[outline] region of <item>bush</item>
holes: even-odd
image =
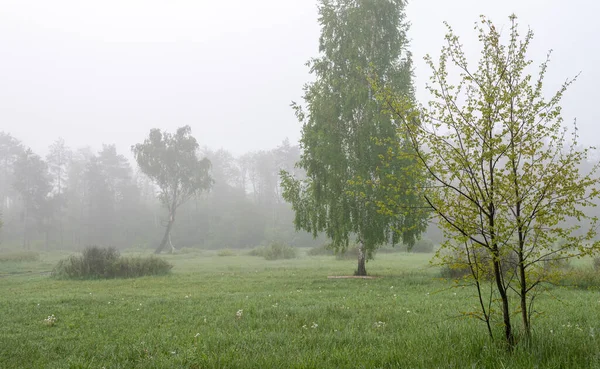
[[[442,267],[441,272],[441,277],[444,278],[458,279],[468,276],[472,274],[467,258],[466,251],[462,248],[460,251],[456,250],[453,255],[445,258],[446,261]],[[489,280],[493,279],[493,269],[492,258],[488,251],[483,249],[476,250],[479,270],[479,275],[483,278],[481,279]],[[515,270],[518,263],[517,256],[513,251],[501,257],[501,268],[506,272],[512,269]]]
[[[598,273],[600,273],[600,257],[595,257],[593,260],[593,266],[594,270]]]
[[[269,246],[256,248],[250,251],[249,255],[254,256],[258,256],[263,257],[267,260],[271,260],[290,259],[297,257],[297,251],[294,247],[278,242],[272,242]]]
[[[222,249],[217,252],[217,255],[223,257],[231,256],[235,256],[238,254],[232,250],[228,249]]]
[[[0,253],[0,262],[18,262],[35,261],[39,260],[39,255],[37,252],[29,251],[15,251],[17,252],[12,252]]]
[[[73,255],[66,259],[59,261],[52,272],[52,276],[56,278],[75,279],[123,278],[128,278],[152,275],[159,275],[168,273],[173,266],[165,260],[153,256],[149,257],[121,257],[118,251],[114,248],[102,248],[95,246],[85,248],[81,256]]]
[[[121,257],[114,265],[112,278],[132,278],[153,275],[163,275],[168,273],[172,269],[172,265],[165,260],[154,256],[144,257],[138,256],[136,257]]]
[[[336,253],[330,248],[329,244],[324,244],[322,245],[313,247],[307,251],[307,255],[312,256],[335,255],[334,254]]]
[[[432,253],[434,250],[434,242],[429,239],[418,239],[412,249],[410,251],[417,253]]]
[[[572,269],[567,271],[563,271],[559,276],[558,284],[564,286],[577,288],[589,290],[596,290],[600,289],[600,273],[598,273],[598,269],[587,267],[582,268]]]
[[[545,272],[549,273],[552,272],[560,272],[558,273],[564,272],[572,268],[571,264],[569,259],[546,259],[548,260],[544,260],[542,265]]]

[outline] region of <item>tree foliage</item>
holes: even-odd
[[[24,203],[23,216],[24,227],[23,240],[24,247],[30,248],[30,233],[36,229],[41,229],[44,221],[48,216],[49,209],[48,204],[49,194],[51,190],[51,185],[46,162],[41,159],[37,154],[33,153],[31,149],[26,149],[15,162],[14,167],[14,186],[20,195]],[[33,225],[30,220],[34,221]]]
[[[196,140],[191,134],[191,129],[188,125],[180,128],[173,134],[156,129],[151,130],[149,136],[143,143],[132,146],[132,150],[140,170],[152,180],[159,188],[158,198],[169,213],[165,234],[156,252],[160,253],[170,240],[169,235],[175,219],[177,208],[194,196],[209,189],[213,183],[209,173],[210,163],[208,159],[198,159],[197,154],[199,146]]]
[[[382,188],[377,186],[380,176],[381,157],[387,154],[387,144],[395,140],[397,125],[382,109],[382,104],[375,100],[366,74],[386,83],[395,93],[412,96],[410,55],[407,50],[406,29],[403,0],[321,0],[319,8],[319,22],[321,26],[320,56],[309,61],[308,65],[316,80],[304,87],[304,99],[307,105],[306,111],[299,105],[293,104],[298,119],[303,124],[301,143],[302,154],[298,166],[306,171],[306,180],[298,179],[287,172],[282,172],[283,197],[291,203],[296,214],[295,227],[317,234],[324,231],[336,249],[346,249],[354,234],[361,246],[357,274],[366,275],[365,257],[370,258],[380,244],[399,241],[399,234],[409,244],[413,244],[423,229],[421,221],[406,223],[413,220],[400,215],[392,216],[381,212],[376,203],[383,198]]]
[[[469,66],[459,39],[449,27],[438,63],[428,56],[426,60],[432,69],[431,83],[427,86],[432,98],[427,108],[414,109],[411,103],[382,88],[381,99],[387,102],[397,120],[403,122],[420,160],[436,183],[424,196],[437,216],[447,239],[439,256],[442,263],[454,264],[456,255],[470,270],[470,280],[477,288],[481,310],[475,315],[486,322],[490,336],[494,336],[493,323],[499,315],[504,337],[510,348],[516,343],[513,316],[520,316],[525,337],[530,337],[534,301],[542,286],[552,278],[548,265],[555,261],[588,255],[598,250],[598,242],[593,242],[598,219],[585,211],[598,197],[598,164],[583,174],[579,169],[588,159],[590,148],[579,148],[576,125],[570,132],[562,123],[560,101],[572,80],[568,80],[551,98],[544,97],[543,84],[550,55],[542,62],[537,77],[530,74],[532,62],[526,55],[533,36],[531,29],[521,38],[515,16],[511,16],[507,42],[503,43],[500,33],[489,19],[483,17],[477,28],[482,47],[481,58],[475,70]],[[459,76],[457,85],[450,82],[453,72]]]

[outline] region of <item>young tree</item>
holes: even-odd
[[[170,240],[170,233],[175,219],[177,208],[192,197],[211,188],[212,180],[209,174],[210,162],[207,158],[199,160],[197,154],[199,146],[196,140],[191,134],[191,129],[188,125],[178,129],[176,133],[172,134],[156,129],[151,130],[148,138],[132,147],[133,154],[141,171],[154,181],[159,188],[159,198],[163,206],[167,208],[169,215],[165,232],[162,240],[155,252],[159,254]]]
[[[545,98],[542,89],[549,58],[542,62],[537,78],[527,73],[532,62],[525,54],[534,34],[530,30],[520,39],[516,19],[513,14],[506,45],[492,22],[483,16],[477,30],[483,47],[477,70],[470,69],[458,38],[449,26],[438,64],[429,57],[425,57],[433,72],[428,88],[433,98],[427,109],[412,109],[411,103],[386,90],[379,96],[387,102],[397,120],[403,122],[419,158],[437,184],[424,197],[437,216],[447,239],[441,249],[451,251],[441,258],[442,263],[453,264],[458,256],[471,272],[472,281],[477,288],[481,311],[478,315],[487,325],[489,336],[494,337],[492,321],[499,310],[505,340],[511,348],[517,343],[511,317],[520,316],[525,337],[530,338],[533,299],[549,276],[547,265],[553,261],[588,255],[598,250],[598,242],[593,240],[598,219],[584,212],[600,194],[598,190],[597,164],[585,174],[578,170],[588,157],[589,149],[578,150],[577,129],[573,127],[571,141],[562,123],[560,101],[567,88],[574,80],[569,80],[549,99]],[[451,85],[449,75],[456,70],[459,76],[458,85]],[[481,289],[489,283],[486,293]],[[493,307],[497,301],[499,309]]]
[[[391,216],[380,211],[376,203],[382,200],[382,189],[376,186],[379,180],[381,158],[387,151],[386,144],[396,139],[397,124],[382,109],[382,104],[374,98],[366,73],[376,80],[385,81],[395,93],[412,96],[410,54],[407,50],[406,27],[404,19],[405,0],[320,0],[319,21],[321,26],[320,49],[321,56],[307,62],[316,80],[305,86],[304,99],[307,105],[307,110],[293,103],[299,121],[303,123],[301,143],[302,154],[297,166],[306,171],[307,180],[298,180],[285,171],[281,173],[284,199],[292,203],[296,227],[317,234],[323,231],[330,238],[335,249],[344,250],[348,247],[350,238],[355,236],[359,245],[358,268],[356,275],[367,275],[365,261],[372,256],[379,246],[390,241],[394,243],[401,237],[410,246],[423,230],[422,223],[406,224],[409,219],[401,215]],[[391,165],[405,164],[398,161]]]

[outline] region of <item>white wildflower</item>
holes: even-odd
[[[377,328],[381,328],[385,327],[386,322],[378,321],[374,323],[374,327]]]
[[[44,319],[44,323],[48,326],[54,326],[57,321],[57,319],[54,314],[53,314]]]

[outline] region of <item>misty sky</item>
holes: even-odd
[[[318,53],[318,32],[316,0],[168,0],[114,0],[92,1],[70,0],[0,0],[0,130],[9,132],[39,153],[45,154],[47,146],[61,135],[72,148],[87,145],[98,148],[104,143],[116,143],[120,152],[129,154],[129,147],[143,139],[152,127],[171,130],[188,123],[199,142],[214,149],[224,148],[238,154],[251,150],[273,148],[287,137],[297,143],[301,128],[288,104],[293,100],[300,101],[303,84],[311,79],[304,62]],[[548,76],[548,88],[556,88],[567,78],[582,72],[579,81],[571,88],[563,102],[565,119],[577,118],[585,144],[596,145],[600,53],[598,49],[600,2],[589,0],[560,1],[554,0],[511,0],[499,1],[477,0],[413,0],[406,9],[411,25],[411,48],[415,61],[417,97],[425,103],[424,84],[430,74],[421,59],[426,53],[437,54],[443,41],[445,19],[452,25],[475,57],[478,51],[473,25],[481,13],[489,16],[499,26],[508,26],[508,14],[516,13],[523,28],[530,25],[536,34],[530,56],[540,62],[549,48],[555,49]]]

